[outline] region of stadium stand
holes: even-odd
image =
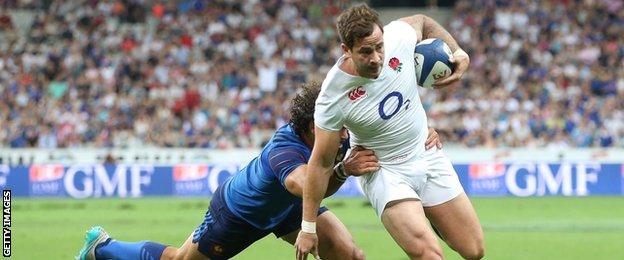
[[[246,1],[240,4],[229,1],[53,1],[4,1],[0,10],[0,30],[3,36],[0,62],[0,147],[20,148],[24,147],[57,148],[90,147],[96,148],[181,147],[228,149],[261,147],[275,128],[288,121],[288,100],[302,82],[313,79],[320,80],[341,54],[332,18],[348,5],[347,1]],[[471,56],[471,69],[458,86],[439,91],[421,90],[421,98],[430,118],[429,124],[444,134],[447,143],[470,147],[624,147],[624,15],[623,3],[616,0],[577,1],[505,1],[479,0],[457,2],[447,27]],[[24,18],[16,19],[12,10],[26,10],[33,14],[24,30],[20,30]]]

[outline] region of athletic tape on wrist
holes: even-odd
[[[316,222],[311,222],[303,220],[302,219],[301,226],[301,231],[302,231],[306,233],[310,233],[315,234],[316,232]]]

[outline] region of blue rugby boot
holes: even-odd
[[[102,227],[98,226],[94,226],[87,232],[85,238],[85,242],[76,259],[77,260],[96,260],[95,255],[95,250],[98,245],[107,241],[110,237],[106,231]]]

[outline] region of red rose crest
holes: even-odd
[[[388,65],[394,70],[398,72],[400,72],[402,67],[402,64],[398,58],[394,57],[389,60],[389,64]]]
[[[351,101],[355,101],[364,97],[366,93],[365,88],[364,90],[362,86],[360,86],[350,92],[348,96]]]

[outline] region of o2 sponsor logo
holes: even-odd
[[[385,96],[379,104],[378,108],[378,112],[380,116],[383,120],[389,120],[401,110],[404,105],[407,111],[410,107],[411,100],[409,99],[404,100],[403,96],[399,91],[394,91]]]

